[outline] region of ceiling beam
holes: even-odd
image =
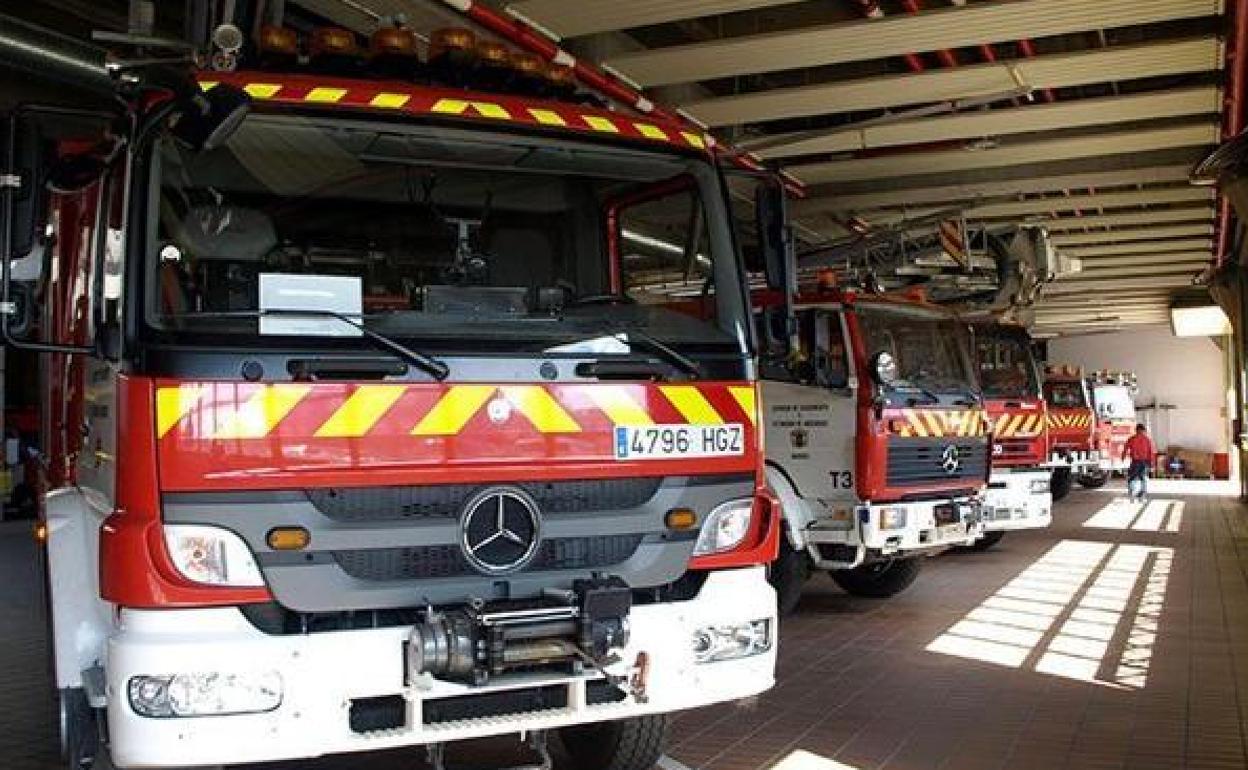
[[[957,201],[977,201],[987,198],[1056,191],[1068,189],[1099,188],[1179,182],[1187,182],[1192,166],[1186,163],[1120,170],[1047,176],[1028,176],[1012,180],[993,180],[853,194],[830,193],[825,197],[816,195],[806,199],[794,201],[791,208],[798,215],[805,209],[822,209],[827,207],[826,200],[835,200],[837,210],[856,211],[899,206],[930,204]]]
[[[1106,290],[1152,288],[1179,288],[1192,285],[1190,277],[1183,275],[1154,275],[1125,278],[1101,278],[1063,281],[1055,283],[1046,284],[1041,302],[1050,295],[1085,293],[1092,294]]]
[[[919,14],[903,14],[877,19],[866,18],[817,26],[725,38],[622,54],[607,60],[606,64],[627,78],[645,87],[885,58],[913,52],[948,49],[1187,18],[1216,15],[1221,12],[1218,0],[1078,0],[1006,0],[998,2],[950,7]],[[574,15],[584,15],[579,3]],[[619,2],[626,7],[634,2]]]
[[[865,181],[914,175],[1022,165],[1052,161],[1142,152],[1177,147],[1212,145],[1218,141],[1218,125],[1215,120],[1200,124],[1126,131],[1111,131],[1082,136],[1008,142],[986,149],[960,147],[955,149],[930,152],[906,152],[836,161],[788,166],[789,170],[807,184],[854,181]]]
[[[793,2],[796,0],[681,0],[677,3],[670,0],[575,0],[523,0],[506,4],[505,11],[559,38],[579,36],[715,15],[769,7]]]
[[[1058,212],[1094,209],[1113,209],[1176,203],[1199,203],[1212,204],[1215,192],[1212,188],[1187,186],[1039,198],[974,205],[962,210],[965,215],[977,219],[1033,219],[1039,222],[1047,218],[1054,218]],[[936,208],[910,209],[871,212],[857,212],[875,225],[888,225],[939,213],[948,207]],[[797,201],[802,206],[795,206],[795,216],[809,217],[820,213],[839,211],[839,201],[834,198],[821,198],[808,201]]]
[[[1137,254],[1130,256],[1103,256],[1080,258],[1083,271],[1101,268],[1140,265],[1159,265],[1179,263],[1208,262],[1212,259],[1212,253],[1208,250],[1193,250],[1178,252],[1167,251],[1158,253]],[[1079,276],[1076,272],[1072,277]]]
[[[771,159],[813,154],[859,151],[875,148],[1095,126],[1134,121],[1179,117],[1219,112],[1221,107],[1220,89],[1212,84],[1191,88],[1099,98],[1073,100],[977,111],[854,128],[836,129],[816,135],[799,134],[783,144],[783,137],[768,137],[768,146],[754,151],[760,156]]]
[[[683,111],[711,127],[823,114],[861,111],[1009,93],[1023,84],[1034,89],[1057,88],[1215,70],[1221,66],[1220,44],[1215,36],[1140,44],[1041,56],[1035,58],[823,83],[694,100],[681,104]]]
[[[1044,222],[1044,226],[1052,233],[1065,232],[1075,232],[1087,229],[1103,227],[1120,227],[1178,222],[1192,222],[1212,219],[1214,213],[1212,207],[1203,205],[1196,207],[1168,208],[1126,213],[1063,217],[1055,219],[1051,218]]]
[[[1177,239],[1165,241],[1101,245],[1064,248],[1060,250],[1068,256],[1079,258],[1120,255],[1164,253],[1197,250],[1210,250],[1213,246],[1213,238],[1194,238],[1190,239]]]
[[[1117,242],[1141,241],[1159,239],[1198,236],[1213,236],[1213,222],[1114,230],[1101,230],[1089,232],[1069,232],[1050,236],[1052,243],[1058,246],[1071,246]]]

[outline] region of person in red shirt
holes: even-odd
[[[1154,447],[1144,424],[1137,424],[1135,433],[1124,445],[1122,458],[1130,460],[1127,476],[1128,482],[1128,497],[1133,501],[1143,501],[1147,493],[1147,478],[1154,459]]]

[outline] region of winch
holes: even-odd
[[[408,672],[413,676],[424,674],[481,685],[507,670],[540,666],[561,666],[578,673],[585,663],[598,669],[608,664],[611,650],[625,646],[629,638],[628,618],[632,600],[631,590],[620,577],[597,577],[574,581],[570,590],[547,592],[544,605],[514,609],[493,609],[481,604],[450,610],[427,610],[424,620],[413,628],[407,646]]]

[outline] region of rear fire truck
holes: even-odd
[[[992,426],[992,470],[983,508],[984,537],[973,546],[983,551],[998,543],[1006,531],[1047,527],[1051,522],[1052,499],[1050,492],[1051,469],[1047,467],[1048,453],[1046,405],[1041,392],[1040,375],[1032,349],[1030,335],[1022,327],[989,319],[971,323],[974,353],[986,409]]]
[[[971,545],[982,533],[977,502],[986,482],[989,468],[987,423],[976,388],[965,329],[948,310],[908,297],[861,294],[851,290],[830,289],[799,294],[795,302],[798,356],[762,362],[768,483],[782,502],[787,534],[771,573],[783,613],[795,607],[803,584],[813,569],[826,570],[842,589],[856,595],[879,597],[892,596],[909,586],[919,573],[923,558],[955,545]]]
[[[1046,366],[1044,386],[1050,447],[1050,463],[1053,467],[1051,490],[1054,500],[1060,500],[1068,494],[1073,482],[1077,481],[1086,488],[1096,488],[1104,485],[1107,476],[1100,468],[1100,456],[1094,440],[1095,428],[1095,415],[1083,373],[1079,368],[1067,365]]]
[[[1139,391],[1135,373],[1119,371],[1100,370],[1088,376],[1088,382],[1096,417],[1095,443],[1099,456],[1099,466],[1103,479],[1114,473],[1125,473],[1130,463],[1123,455],[1127,440],[1134,434],[1137,419],[1133,396]]]
[[[658,758],[668,712],[754,695],[773,685],[777,602],[764,570],[777,553],[781,516],[763,481],[747,292],[721,180],[702,134],[577,103],[502,95],[499,84],[533,84],[534,62],[502,71],[507,51],[462,29],[435,33],[427,62],[416,62],[412,32],[388,27],[374,35],[367,71],[349,31],[323,28],[312,35],[308,71],[187,72],[139,62],[118,80],[127,110],[106,118],[98,136],[73,132],[89,116],[26,108],[10,120],[6,194],[5,337],[48,353],[46,411],[51,469],[44,507],[57,681],[70,766],[87,767],[103,745],[117,767],[233,764],[422,745],[438,769],[447,743],[490,735],[522,733],[547,764],[546,735],[553,730],[576,768],[643,770]],[[256,46],[260,62],[289,67],[304,49],[290,30],[264,28]],[[433,87],[394,77],[410,70],[430,76],[458,67],[497,87],[491,92]],[[10,286],[9,256],[46,260],[38,287]],[[695,299],[675,303],[646,289],[656,275],[687,281]],[[783,195],[764,189],[758,212],[776,220]],[[39,343],[16,334],[40,304]],[[769,265],[783,265],[783,243],[763,243]],[[549,93],[564,90],[568,73],[552,67]]]

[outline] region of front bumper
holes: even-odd
[[[1049,527],[1052,520],[1052,497],[1048,487],[1051,471],[1044,469],[1014,471],[997,471],[991,474],[983,505],[983,526],[985,531],[1006,531]],[[1041,486],[1044,492],[1032,491]]]
[[[1048,468],[1069,468],[1072,474],[1077,476],[1098,472],[1101,465],[1100,453],[1095,450],[1088,450],[1058,449],[1050,454]]]
[[[863,503],[855,509],[856,520],[848,528],[832,528],[817,521],[805,533],[811,555],[820,569],[841,569],[852,568],[876,559],[930,554],[955,546],[971,545],[983,534],[979,500],[964,497],[951,500],[911,501],[895,503]],[[901,526],[887,526],[896,523],[899,516],[905,518]]]
[[[630,614],[631,640],[609,672],[629,675],[640,652],[648,653],[648,672],[644,702],[629,694],[622,701],[592,705],[587,702],[588,683],[595,675],[517,674],[500,676],[481,688],[422,676],[407,683],[403,651],[411,628],[406,626],[273,637],[256,629],[235,609],[123,611],[107,651],[108,721],[113,762],[122,768],[248,763],[437,743],[668,712],[756,695],[774,685],[776,600],[762,567],[711,572],[697,597],[688,601],[634,606]],[[280,706],[266,713],[186,718],[151,718],[137,715],[128,701],[128,683],[133,676],[216,670],[234,672],[279,672],[284,686]],[[547,685],[566,689],[566,706],[426,723],[424,705],[458,696],[500,693]],[[694,662],[691,644],[695,628],[761,619],[771,622],[771,649],[747,658],[700,664]],[[364,733],[351,730],[349,716],[352,700],[400,695],[406,707],[405,726]]]

